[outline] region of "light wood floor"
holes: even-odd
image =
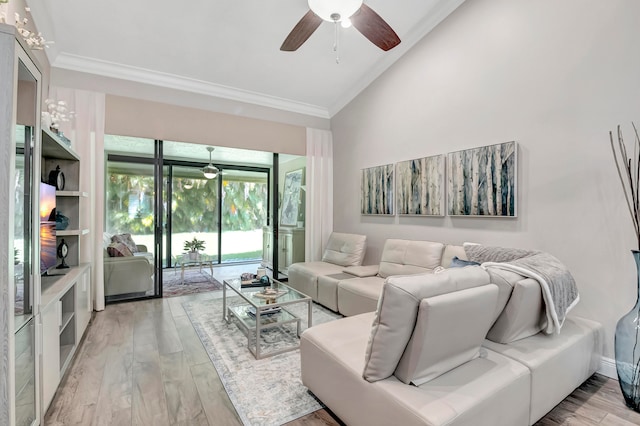
[[[109,305],[105,311],[96,314],[74,359],[44,419],[44,424],[58,426],[89,425],[240,425],[240,421],[224,390],[219,378],[181,305],[185,301],[215,297],[212,292],[180,297]],[[539,422],[538,426],[575,425],[640,425],[640,415],[626,408],[616,382],[596,374]],[[292,422],[288,425],[336,425],[341,424],[323,409]]]

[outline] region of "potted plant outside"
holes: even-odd
[[[195,237],[189,241],[185,241],[184,246],[184,250],[188,252],[188,255],[191,260],[197,259],[199,252],[205,249],[205,244],[204,240],[199,240]]]

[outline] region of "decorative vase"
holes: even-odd
[[[69,218],[59,212],[56,212],[56,225],[55,229],[58,230],[66,230],[69,225]]]
[[[640,297],[640,251],[632,250],[633,257],[636,263],[637,271],[638,291],[635,306],[625,315],[618,321],[615,334],[615,356],[617,373],[619,380],[619,384],[627,406],[635,411],[640,412]]]

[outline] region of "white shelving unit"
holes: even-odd
[[[80,158],[64,141],[48,129],[42,129],[42,147],[41,180],[48,183],[49,173],[59,167],[65,175],[65,189],[56,191],[56,210],[69,218],[69,226],[63,230],[56,230],[57,245],[64,239],[69,248],[69,254],[65,261],[70,267],[66,269],[56,269],[53,276],[42,277],[41,282],[40,315],[43,334],[41,366],[41,414],[43,418],[67,369],[71,362],[88,324],[93,310],[91,293],[90,264],[81,262],[80,249],[83,240],[89,233],[88,227],[82,223],[80,212],[88,200],[89,194],[81,189],[80,174]]]
[[[40,68],[27,45],[14,26],[0,23],[0,201],[3,205],[3,219],[0,224],[0,354],[0,425],[34,425],[39,423],[39,372],[37,358],[40,339],[37,324],[38,313],[35,304],[39,295],[38,258],[38,231],[33,224],[38,224],[37,193],[34,184],[38,181],[42,79]]]
[[[0,159],[0,199],[5,205],[5,219],[0,226],[0,330],[0,345],[3,349],[0,359],[0,426],[44,424],[44,415],[74,354],[91,318],[92,310],[91,283],[91,264],[83,262],[90,257],[80,255],[81,242],[89,235],[87,212],[89,194],[85,193],[87,182],[80,182],[80,156],[48,129],[40,130],[42,87],[39,67],[14,25],[0,24]],[[39,273],[39,212],[38,181],[48,182],[49,172],[59,165],[66,175],[66,187],[55,195],[57,207],[70,219],[69,228],[57,232],[58,244],[63,237],[69,244],[70,254],[66,261],[71,265],[62,276],[41,277]],[[24,298],[18,301],[19,288]]]
[[[48,182],[49,173],[59,166],[65,177],[66,182],[63,190],[56,191],[56,206],[57,212],[62,214],[69,218],[69,226],[63,230],[56,230],[57,244],[61,244],[63,237],[69,248],[69,254],[65,262],[72,267],[80,264],[80,248],[83,236],[89,234],[89,229],[80,223],[80,211],[82,204],[88,199],[89,193],[80,190],[80,158],[69,146],[54,133],[47,129],[42,129],[42,154],[43,158],[42,163],[41,178],[43,182]]]

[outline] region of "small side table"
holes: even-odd
[[[185,267],[194,266],[199,266],[200,271],[202,271],[202,265],[208,265],[211,273],[211,277],[213,278],[213,262],[214,256],[209,255],[201,253],[196,253],[194,257],[191,253],[185,253],[181,255],[178,255],[176,261],[180,265],[181,269],[181,284],[185,285],[184,284],[184,277]]]

